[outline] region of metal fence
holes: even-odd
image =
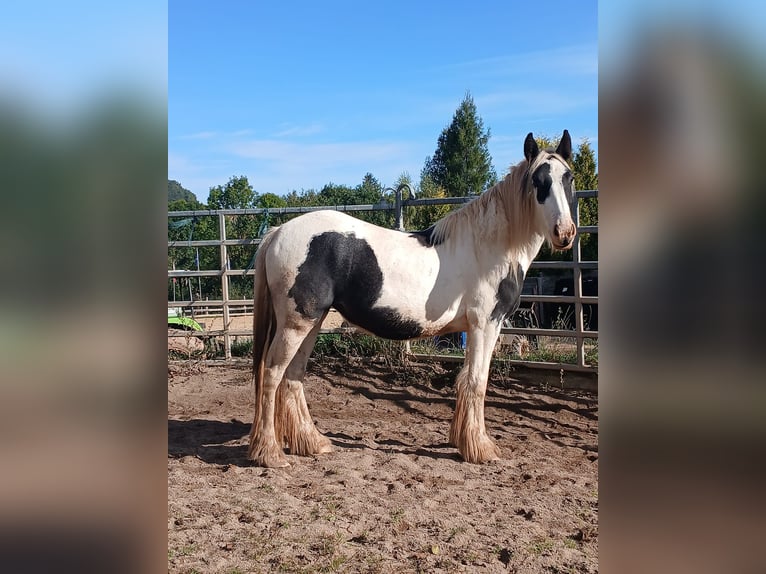
[[[386,201],[375,204],[297,207],[180,211],[168,212],[168,218],[185,218],[218,217],[219,239],[210,240],[168,241],[168,250],[182,248],[219,247],[221,268],[209,270],[168,270],[168,280],[203,277],[217,277],[221,280],[221,300],[180,300],[168,302],[168,307],[182,308],[188,313],[212,309],[222,315],[222,329],[206,329],[198,334],[204,337],[222,337],[225,361],[232,358],[232,341],[233,337],[252,336],[252,329],[232,329],[232,317],[236,314],[252,314],[252,300],[237,300],[229,298],[230,278],[253,274],[253,269],[229,269],[227,249],[232,246],[258,246],[261,238],[226,238],[226,218],[234,216],[251,216],[299,214],[324,209],[329,209],[346,212],[369,211],[394,211],[396,229],[404,230],[404,209],[408,207],[463,204],[475,197],[461,197],[426,199],[403,199],[402,192],[406,185],[396,188],[394,204]],[[583,270],[598,270],[598,261],[582,261],[581,235],[598,233],[598,226],[580,226],[580,200],[598,196],[598,190],[577,191],[572,208],[578,232],[571,250],[572,261],[533,261],[531,269],[573,270],[573,295],[521,294],[521,303],[553,303],[574,305],[574,328],[503,327],[501,333],[531,337],[562,337],[575,339],[576,363],[534,360],[514,359],[509,363],[533,367],[597,373],[598,367],[586,361],[586,340],[597,341],[598,330],[585,330],[584,305],[598,305],[598,296],[583,296]],[[348,329],[329,329],[321,332],[346,332]]]

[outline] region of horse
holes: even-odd
[[[329,308],[334,307],[350,323],[381,338],[408,340],[461,331],[467,332],[464,364],[456,380],[456,403],[448,439],[467,463],[482,463],[500,458],[500,450],[485,430],[484,403],[491,358],[503,321],[517,309],[526,271],[546,240],[557,251],[571,248],[576,231],[569,208],[574,199],[573,175],[568,164],[572,154],[570,134],[566,129],[556,149],[541,150],[530,132],[524,142],[524,158],[496,185],[423,231],[408,232],[386,229],[329,209],[309,212],[272,229],[263,237],[255,261],[253,367],[255,406],[248,458],[264,467],[289,467],[283,448],[292,454],[308,456],[332,452],[332,443],[315,427],[306,402],[302,382],[310,355]]]

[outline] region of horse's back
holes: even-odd
[[[405,234],[377,226],[340,212],[329,210],[321,210],[307,213],[289,221],[279,227],[272,248],[272,263],[279,263],[286,269],[299,266],[303,263],[308,251],[313,249],[315,252],[331,250],[338,253],[339,257],[361,259],[355,256],[362,256],[366,250],[364,244],[389,245],[406,236]],[[360,241],[347,241],[342,238],[353,238]]]
[[[380,227],[338,211],[324,209],[306,213],[283,224],[280,228],[280,233],[298,236],[312,236],[323,231],[333,230],[343,233],[360,233],[364,235],[377,232],[392,232],[390,230]]]

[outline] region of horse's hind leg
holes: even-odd
[[[259,465],[272,468],[289,466],[281,445],[281,437],[278,442],[275,427],[276,393],[288,367],[300,349],[303,342],[314,326],[312,322],[288,328],[278,329],[268,352],[265,363],[262,393],[260,399],[260,415],[254,423],[251,433],[250,441],[249,458],[255,461]]]
[[[332,446],[328,438],[321,434],[316,428],[309,412],[304,393],[302,381],[305,375],[307,363],[319,333],[323,319],[320,319],[306,338],[285,372],[285,376],[277,391],[276,400],[275,432],[277,437],[283,438],[285,443],[291,454],[306,456],[331,452]]]

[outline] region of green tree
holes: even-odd
[[[535,135],[535,140],[540,150],[544,150],[549,149],[555,150],[560,142],[562,136],[551,137],[545,134],[541,134],[536,136]]]
[[[192,247],[187,245],[189,241],[218,239],[218,219],[210,216],[200,216],[198,217],[168,217],[168,241],[172,244],[168,248],[168,269],[187,270],[194,270],[198,268],[202,270],[220,269],[220,250],[216,247]],[[195,299],[207,297],[213,298],[220,297],[220,281],[216,278],[193,278],[168,282],[168,300],[189,298],[189,288],[193,291]],[[168,211],[195,211],[208,209],[205,205],[195,199],[178,199],[169,204]]]
[[[259,196],[257,203],[257,207],[264,208],[276,208],[285,207],[288,205],[287,201],[283,198],[273,193],[266,193]]]
[[[351,205],[361,203],[357,201],[353,188],[345,185],[338,185],[331,182],[324,186],[319,192],[316,198],[320,205],[330,206]]]
[[[453,209],[461,206],[439,205],[427,205],[429,206],[410,207],[406,209],[407,227],[411,229],[426,229],[446,215]],[[429,175],[423,175],[417,193],[418,198],[441,198],[448,197],[445,189],[434,182]]]
[[[580,190],[598,190],[598,177],[595,154],[587,139],[583,139],[577,149],[572,160],[572,169],[574,173],[575,189]],[[598,197],[580,199],[579,205],[580,213],[580,224],[589,226],[598,225]],[[581,237],[581,251],[583,260],[598,260],[598,234],[586,234]]]
[[[451,196],[463,196],[480,193],[497,182],[497,177],[487,145],[490,137],[489,127],[485,133],[482,119],[478,116],[476,106],[471,95],[467,93],[454,115],[451,124],[442,131],[434,155],[426,159],[421,178],[429,177],[434,184],[443,188]]]
[[[275,193],[265,193],[258,198],[257,207],[263,207],[268,209],[272,209],[289,206],[284,197],[280,197]],[[272,227],[276,225],[280,225],[287,220],[285,215],[277,215],[273,213],[261,215],[261,227],[266,221],[267,227]]]
[[[192,199],[182,198],[176,199],[168,203],[168,212],[177,211],[189,211],[206,209],[206,206],[193,197]]]
[[[317,194],[312,190],[299,194],[292,192],[287,198],[290,203],[297,201],[301,205],[315,205],[331,206],[373,204],[380,203],[384,198],[383,186],[370,172],[364,176],[362,183],[354,187],[327,183]],[[348,213],[351,215],[374,224],[388,227],[392,225],[393,217],[384,212],[378,211],[360,211]]]
[[[208,203],[209,209],[233,209],[254,207],[258,197],[252,186],[249,182],[246,176],[230,177],[228,182],[223,186],[220,185],[210,188]]]
[[[195,195],[189,190],[185,188],[176,180],[168,180],[168,204],[174,201],[179,200],[196,201],[197,199]]]
[[[207,206],[211,209],[243,209],[256,207],[260,197],[249,182],[246,176],[234,176],[224,185],[211,187]],[[245,215],[226,216],[226,238],[231,239],[249,239],[256,238],[262,221],[262,215],[249,214]],[[254,249],[250,246],[230,246],[227,251],[228,260],[227,264],[230,269],[245,269],[251,260]],[[251,290],[245,281],[236,281],[232,280],[230,284],[230,293],[232,298],[247,298],[252,296]]]
[[[284,199],[287,205],[291,207],[314,206],[320,205],[318,194],[315,189],[307,189],[309,190],[302,189],[301,191],[293,190],[284,196]]]
[[[364,177],[362,183],[356,186],[354,189],[358,204],[377,204],[386,199],[383,186],[371,173],[367,173]],[[355,215],[368,222],[384,227],[392,227],[394,223],[394,217],[392,212],[382,211],[373,211],[369,212],[357,212]],[[390,200],[393,204],[393,195]]]
[[[571,162],[574,175],[575,188],[579,190],[594,190],[598,188],[598,175],[596,169],[596,165],[595,154],[587,138],[583,138],[577,149]]]
[[[362,183],[355,188],[355,192],[358,203],[376,203],[380,202],[383,196],[383,187],[380,183],[371,173],[367,173],[364,177]]]

